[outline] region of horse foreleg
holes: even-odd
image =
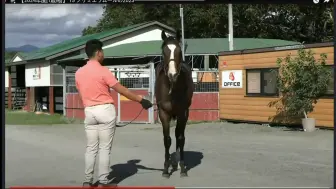
[[[175,130],[176,146],[176,148],[175,157],[171,157],[171,162],[173,171],[176,171],[178,168],[178,164],[180,159],[179,144],[177,139],[178,139],[179,134],[179,130],[176,128],[178,128],[176,125]]]
[[[170,129],[170,125],[171,116],[170,116],[166,113],[161,110],[159,112],[160,119],[162,123],[163,131],[163,137],[164,135],[163,141],[164,139],[165,154],[164,169],[162,175],[164,177],[169,178],[170,175],[168,170],[170,165],[170,155],[169,151],[171,144]]]
[[[181,169],[180,176],[182,177],[186,177],[187,175],[187,170],[185,166],[184,158],[184,154],[185,136],[185,130],[186,124],[188,119],[189,111],[187,110],[184,115],[179,115],[177,118],[177,124],[175,129],[176,145],[176,153],[179,153],[180,155],[180,160],[179,164]]]

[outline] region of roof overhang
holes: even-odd
[[[290,45],[274,47],[263,48],[253,49],[239,50],[233,51],[229,51],[219,52],[218,54],[219,56],[236,55],[245,54],[262,53],[278,51],[294,50],[302,48],[306,49],[309,48],[317,48],[334,46],[334,42],[325,42],[323,43],[306,44],[296,45]]]
[[[16,62],[10,62],[6,64],[5,63],[5,67],[15,66],[18,65],[22,65],[27,63],[27,61],[20,61]]]
[[[10,62],[14,62],[12,61],[17,57],[18,57],[23,60],[25,59],[21,56],[20,55],[18,51],[11,59]]]
[[[148,55],[138,56],[139,55],[133,56],[113,56],[104,57],[105,60],[118,59],[124,59],[133,58],[134,60],[137,59],[145,58],[158,57],[162,56],[162,54],[146,54]],[[88,58],[78,58],[76,59],[70,59],[66,60],[66,59],[56,61],[56,63],[60,65],[67,66],[67,63],[74,62],[84,62],[88,60]],[[185,56],[218,56],[218,54],[185,54]]]
[[[6,67],[12,66],[21,65],[34,62],[39,61],[45,61],[45,60],[43,57],[42,59],[28,60],[24,60],[16,62],[10,62],[5,64],[5,68]]]
[[[174,33],[177,32],[173,28],[156,21],[154,21],[140,26],[126,31],[124,32],[119,33],[115,35],[109,36],[101,39],[99,40],[103,42],[126,34],[127,34],[149,27],[157,25],[158,26],[170,32]],[[58,57],[72,52],[78,50],[85,48],[85,44],[80,46],[79,46],[60,53],[58,53],[48,57],[46,57],[46,61],[47,60],[53,59]]]
[[[145,61],[145,64],[143,60],[143,59],[147,59],[147,61],[149,61],[155,57],[158,57],[155,55],[151,55],[153,56],[147,56],[139,58],[138,56],[136,57],[105,57],[103,65],[105,66],[109,66],[128,65],[138,65],[147,64],[149,63]],[[76,59],[60,61],[57,61],[57,64],[63,66],[71,66],[80,67],[86,64],[86,63],[88,59],[86,58],[84,59]]]

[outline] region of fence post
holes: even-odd
[[[121,106],[120,95],[117,91],[117,99],[118,103],[117,112],[117,123],[120,123],[121,119],[121,114],[120,116],[121,110]],[[120,69],[117,69],[117,75],[116,73],[118,81],[120,82]]]
[[[149,97],[151,102],[154,102],[154,96],[155,80],[155,72],[154,63],[152,62],[150,62],[150,66],[149,79]],[[154,122],[154,106],[148,110],[148,114],[149,118],[148,117],[149,123],[153,124]]]
[[[66,86],[67,88],[66,81],[66,66],[64,65],[62,65],[63,75],[62,73],[63,79],[63,115],[66,116],[66,95],[67,97],[66,92]]]

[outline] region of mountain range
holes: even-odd
[[[40,48],[37,47],[32,45],[27,44],[29,45],[25,45],[18,47],[11,47],[5,48],[5,52],[29,52],[34,51]]]

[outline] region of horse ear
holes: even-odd
[[[176,39],[180,42],[182,37],[181,32],[181,30],[177,30],[176,33]]]
[[[164,42],[167,38],[166,34],[164,30],[162,30],[161,37]]]

